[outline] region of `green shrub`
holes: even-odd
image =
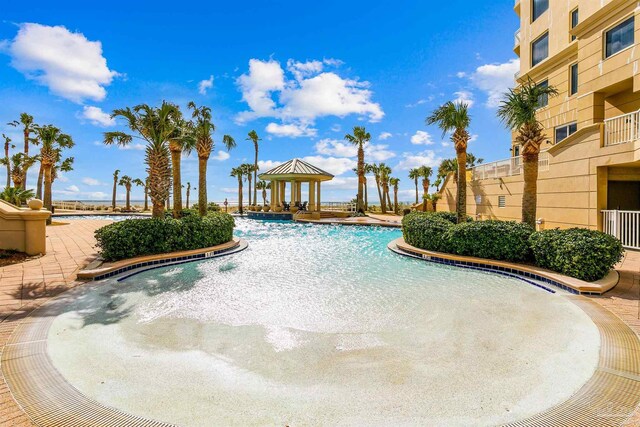
[[[432,251],[447,252],[447,246],[445,238],[445,234],[455,225],[451,222],[439,216],[429,213],[417,212],[413,212],[404,216],[402,220],[402,229],[405,242],[418,248]]]
[[[578,228],[560,230],[556,229],[537,232],[530,236],[529,243],[537,265],[572,277],[587,281],[594,281],[603,278],[609,271],[622,257],[623,249],[619,240],[607,234],[597,231]]]
[[[457,213],[455,212],[449,212],[442,211],[438,212],[427,212],[427,214],[441,218],[446,220],[454,224],[457,224]],[[472,217],[468,216],[467,215],[466,220],[467,222],[471,222],[473,220]]]
[[[233,217],[224,213],[211,213],[201,218],[196,215],[190,215],[178,220],[170,218],[158,219],[131,219],[114,223],[98,229],[95,233],[97,245],[100,249],[101,256],[108,261],[113,261],[140,256],[204,248],[226,243],[232,239],[234,223]]]
[[[531,258],[528,240],[534,229],[525,224],[507,221],[491,220],[487,221],[477,221],[458,224],[451,228],[445,237],[452,253],[468,256],[518,262],[525,261]]]

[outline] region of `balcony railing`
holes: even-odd
[[[604,145],[609,146],[627,143],[637,140],[639,136],[640,118],[640,111],[630,113],[604,120]]]
[[[521,38],[520,37],[521,33],[519,29],[518,31],[515,32],[514,37],[514,47],[515,47],[519,46],[521,42]]]
[[[607,210],[602,210],[603,220],[603,232],[611,235],[619,239],[625,248],[637,249],[640,250],[640,211],[629,211]]]
[[[492,179],[511,176],[519,175],[523,173],[523,161],[521,156],[520,156],[479,165],[472,169],[472,176],[474,180]],[[549,167],[549,157],[547,151],[542,151],[539,156],[539,171],[548,171]]]

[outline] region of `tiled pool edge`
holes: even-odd
[[[531,280],[542,282],[576,295],[600,296],[605,292],[581,291],[563,282],[518,268],[517,264],[507,263],[509,267],[480,262],[476,259],[470,260],[466,260],[461,256],[453,256],[449,257],[445,254],[436,254],[413,247],[405,243],[402,237],[393,241],[388,244],[388,249],[400,255],[416,258],[431,262],[458,267],[490,272],[518,279],[552,293],[556,291]],[[403,248],[397,244],[400,242],[404,243]]]

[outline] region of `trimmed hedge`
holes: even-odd
[[[195,215],[189,215],[178,220],[170,218],[156,219],[130,219],[108,225],[97,230],[95,235],[101,255],[106,261],[113,261],[140,256],[204,248],[218,245],[229,241],[233,238],[234,219],[230,214],[213,212],[202,218]]]
[[[454,224],[457,224],[457,213],[453,212],[447,212],[441,211],[439,212],[428,212],[424,213],[424,214],[438,217],[446,220]],[[467,216],[466,218],[466,222],[470,222],[474,220],[472,218],[471,216]]]
[[[455,224],[437,215],[433,214],[418,212],[413,212],[404,216],[402,220],[402,228],[404,240],[410,245],[427,250],[442,252],[448,251],[444,236]]]
[[[453,253],[460,255],[517,262],[528,261],[531,257],[531,252],[528,243],[528,239],[535,230],[527,224],[506,221],[488,220],[462,223],[456,225],[449,230],[445,236],[447,244]]]
[[[529,244],[532,250],[537,265],[572,277],[587,281],[594,281],[603,278],[615,264],[621,260],[623,252],[621,241],[607,234],[597,231],[578,228],[538,231],[529,238]]]

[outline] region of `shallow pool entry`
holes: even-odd
[[[322,226],[285,222],[264,222],[240,219],[235,234],[249,242],[249,249],[235,255],[146,271],[118,283],[114,279],[87,287],[65,313],[55,319],[49,332],[48,351],[55,366],[70,383],[96,401],[137,415],[183,425],[245,425],[498,424],[530,416],[567,399],[591,377],[598,360],[599,334],[591,319],[560,292],[553,294],[519,280],[484,272],[439,265],[400,256],[389,251],[385,245],[402,234],[395,228]]]

